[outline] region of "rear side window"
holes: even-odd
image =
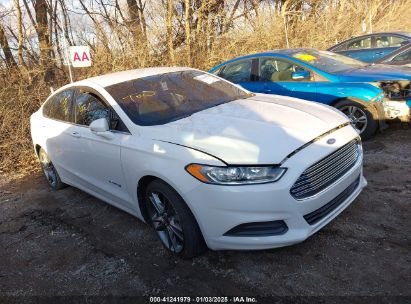
[[[43,106],[43,115],[49,118],[63,121],[72,122],[72,114],[71,116],[73,90],[67,90],[57,94],[49,99]]]
[[[95,120],[102,118],[106,118],[109,119],[110,113],[109,109],[98,97],[93,94],[80,92],[76,95],[75,102],[75,109],[74,113],[75,119],[75,123],[78,124],[88,126]]]
[[[365,49],[371,48],[372,37],[368,37],[366,38],[358,39],[348,43],[347,48],[348,50]]]
[[[252,60],[251,59],[249,60],[245,60],[239,61],[232,63],[226,65],[223,71],[219,74],[218,75],[223,78],[232,82],[236,83],[243,82],[247,82],[251,81]]]

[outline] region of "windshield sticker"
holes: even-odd
[[[194,77],[194,79],[208,84],[212,84],[212,83],[220,81],[221,80],[217,78],[206,74],[204,74]]]
[[[308,61],[312,61],[318,59],[314,56],[310,54],[306,54],[298,53],[294,55],[295,58],[305,61],[310,62]]]

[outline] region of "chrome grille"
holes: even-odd
[[[291,188],[290,192],[293,197],[297,199],[304,199],[313,196],[332,184],[341,177],[354,166],[361,154],[361,144],[358,140],[354,140],[330,154],[304,171]]]

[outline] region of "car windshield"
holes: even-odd
[[[329,73],[336,73],[348,70],[367,66],[367,64],[349,57],[327,51],[306,50],[308,51],[300,51],[293,54],[292,53],[292,57],[296,58],[305,62],[319,69]]]
[[[156,125],[163,124],[186,117],[203,110],[225,103],[235,100],[247,98],[253,95],[230,83],[213,76],[200,71],[192,70],[186,70],[140,78],[116,84],[106,87],[106,89],[113,97],[134,123],[138,125]]]

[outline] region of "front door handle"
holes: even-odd
[[[71,136],[78,138],[80,138],[81,137],[80,133],[76,132],[77,131],[73,131],[72,133],[71,131]]]
[[[384,53],[381,51],[379,52],[374,53],[377,55],[382,55]]]

